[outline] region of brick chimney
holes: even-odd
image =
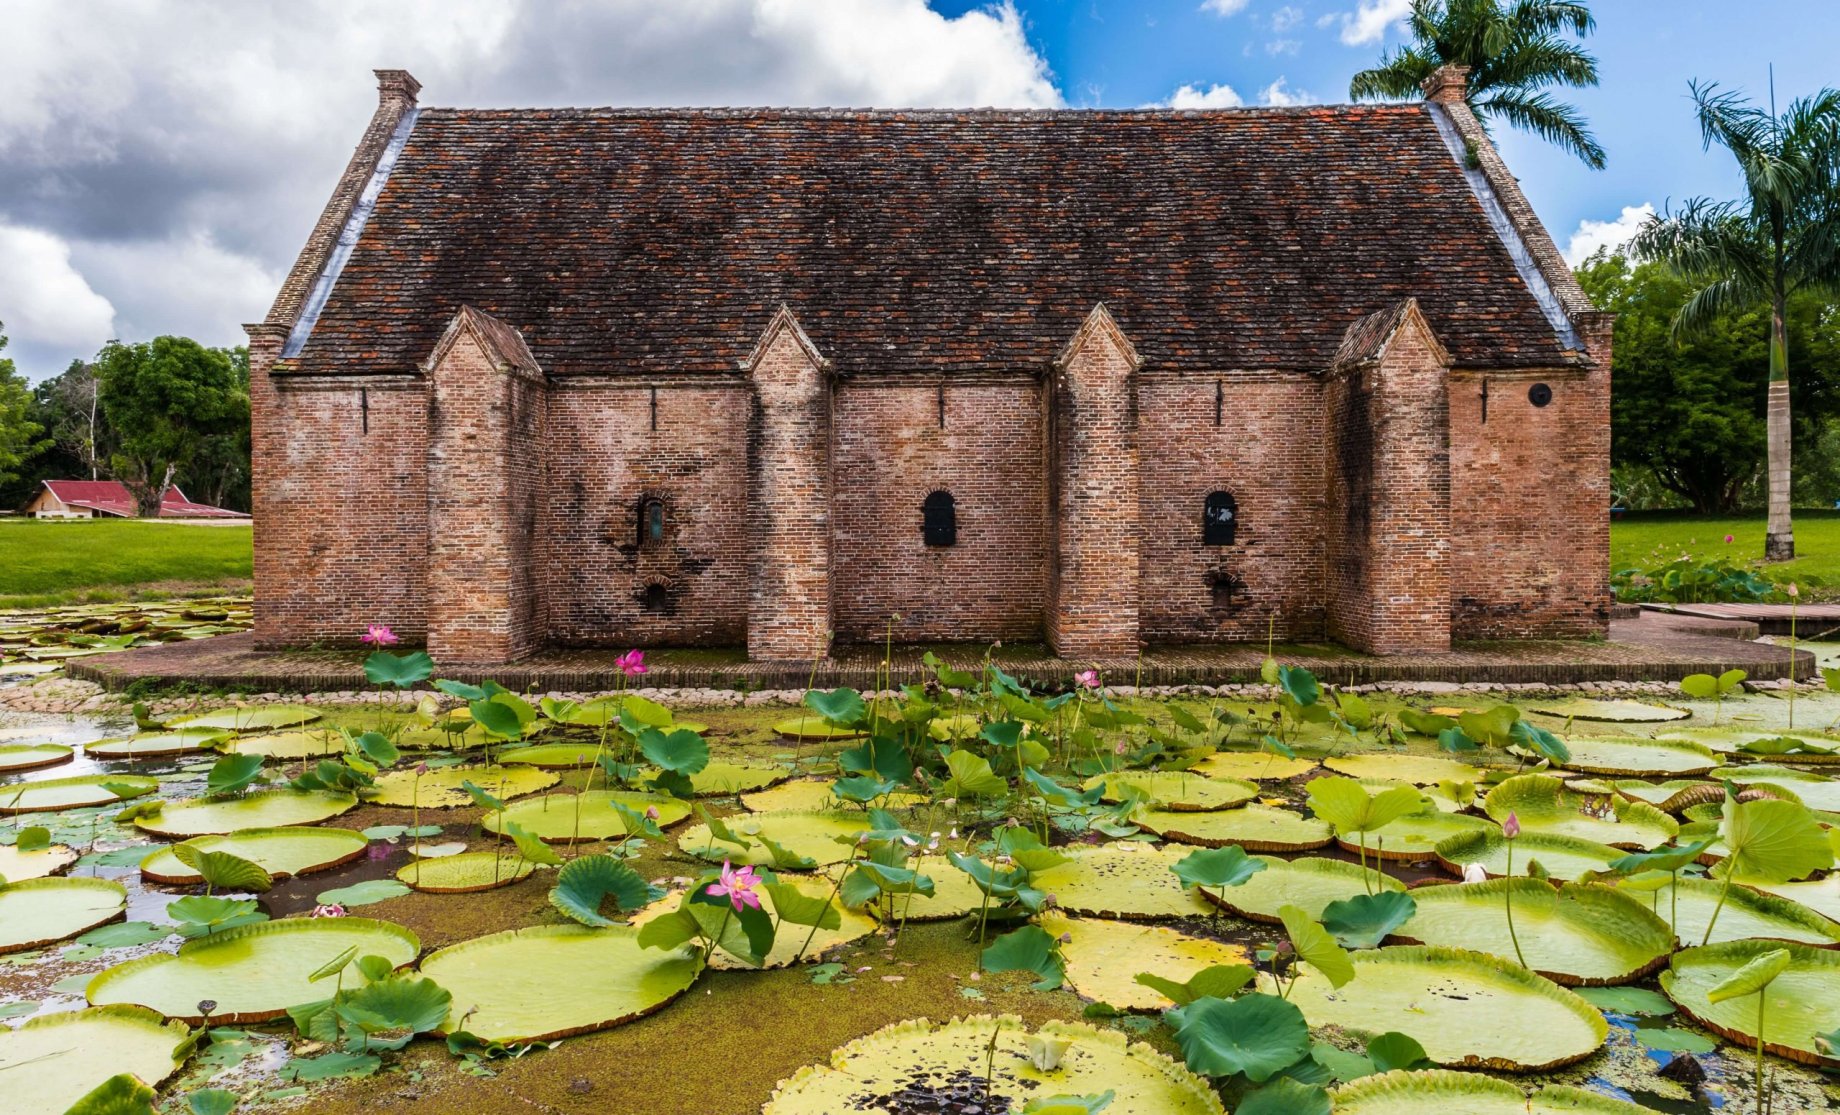
[[[1448,64],[1440,67],[1420,83],[1427,102],[1451,104],[1462,102],[1466,99],[1470,67]]]
[[[373,71],[378,80],[380,105],[393,107],[403,111],[416,104],[421,85],[407,70],[381,69]]]

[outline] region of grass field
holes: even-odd
[[[1740,517],[1702,517],[1674,512],[1636,513],[1611,525],[1611,571],[1630,568],[1649,569],[1687,555],[1702,559],[1724,556],[1742,564],[1761,560],[1765,523],[1763,515]],[[1779,584],[1817,578],[1826,584],[1813,594],[1824,599],[1840,596],[1840,511],[1799,511],[1793,516],[1798,557],[1791,562],[1762,566],[1763,571]]]
[[[246,586],[251,574],[252,544],[249,526],[203,526],[123,520],[44,522],[27,519],[0,520],[0,608],[40,607],[79,602],[103,602],[158,595],[179,595],[211,589]]]

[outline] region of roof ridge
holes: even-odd
[[[993,108],[911,108],[816,106],[424,106],[419,110],[423,119],[452,117],[461,114],[484,116],[516,116],[540,114],[564,117],[740,119],[765,116],[800,119],[971,119],[982,120],[1076,118],[1096,119],[1119,118],[1159,119],[1224,116],[1286,116],[1374,114],[1401,115],[1424,113],[1422,102],[1388,102],[1365,104],[1339,102],[1296,106],[1248,105],[1212,108],[1176,108],[1158,105],[1129,108]]]

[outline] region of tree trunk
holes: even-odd
[[[1768,492],[1768,514],[1764,558],[1771,562],[1788,561],[1796,555],[1791,514],[1792,452],[1791,411],[1784,300],[1779,296],[1773,301],[1770,346],[1770,376],[1768,386],[1766,419]]]

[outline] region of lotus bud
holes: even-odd
[[[915,838],[904,833],[900,838],[903,844],[911,848],[919,846],[919,841]]]
[[[1044,897],[1043,904],[1043,909],[1053,909],[1058,907],[1058,899],[1056,894],[1052,892],[1048,892]]]
[[[1059,943],[1064,945],[1072,942],[1072,936],[1070,932],[1063,932],[1058,939]]]
[[[420,776],[427,775],[430,771],[429,765],[425,762],[420,762],[414,769],[415,775]]]
[[[657,821],[661,815],[656,806],[648,806],[644,815],[647,820]]]
[[[310,916],[316,918],[337,918],[346,916],[346,910],[342,905],[334,903],[318,905],[314,908]]]
[[[1484,866],[1479,863],[1470,863],[1463,866],[1463,883],[1479,883],[1487,881],[1488,875]]]
[[[1511,811],[1501,827],[1505,837],[1510,840],[1516,839],[1521,834],[1521,826],[1516,812]]]

